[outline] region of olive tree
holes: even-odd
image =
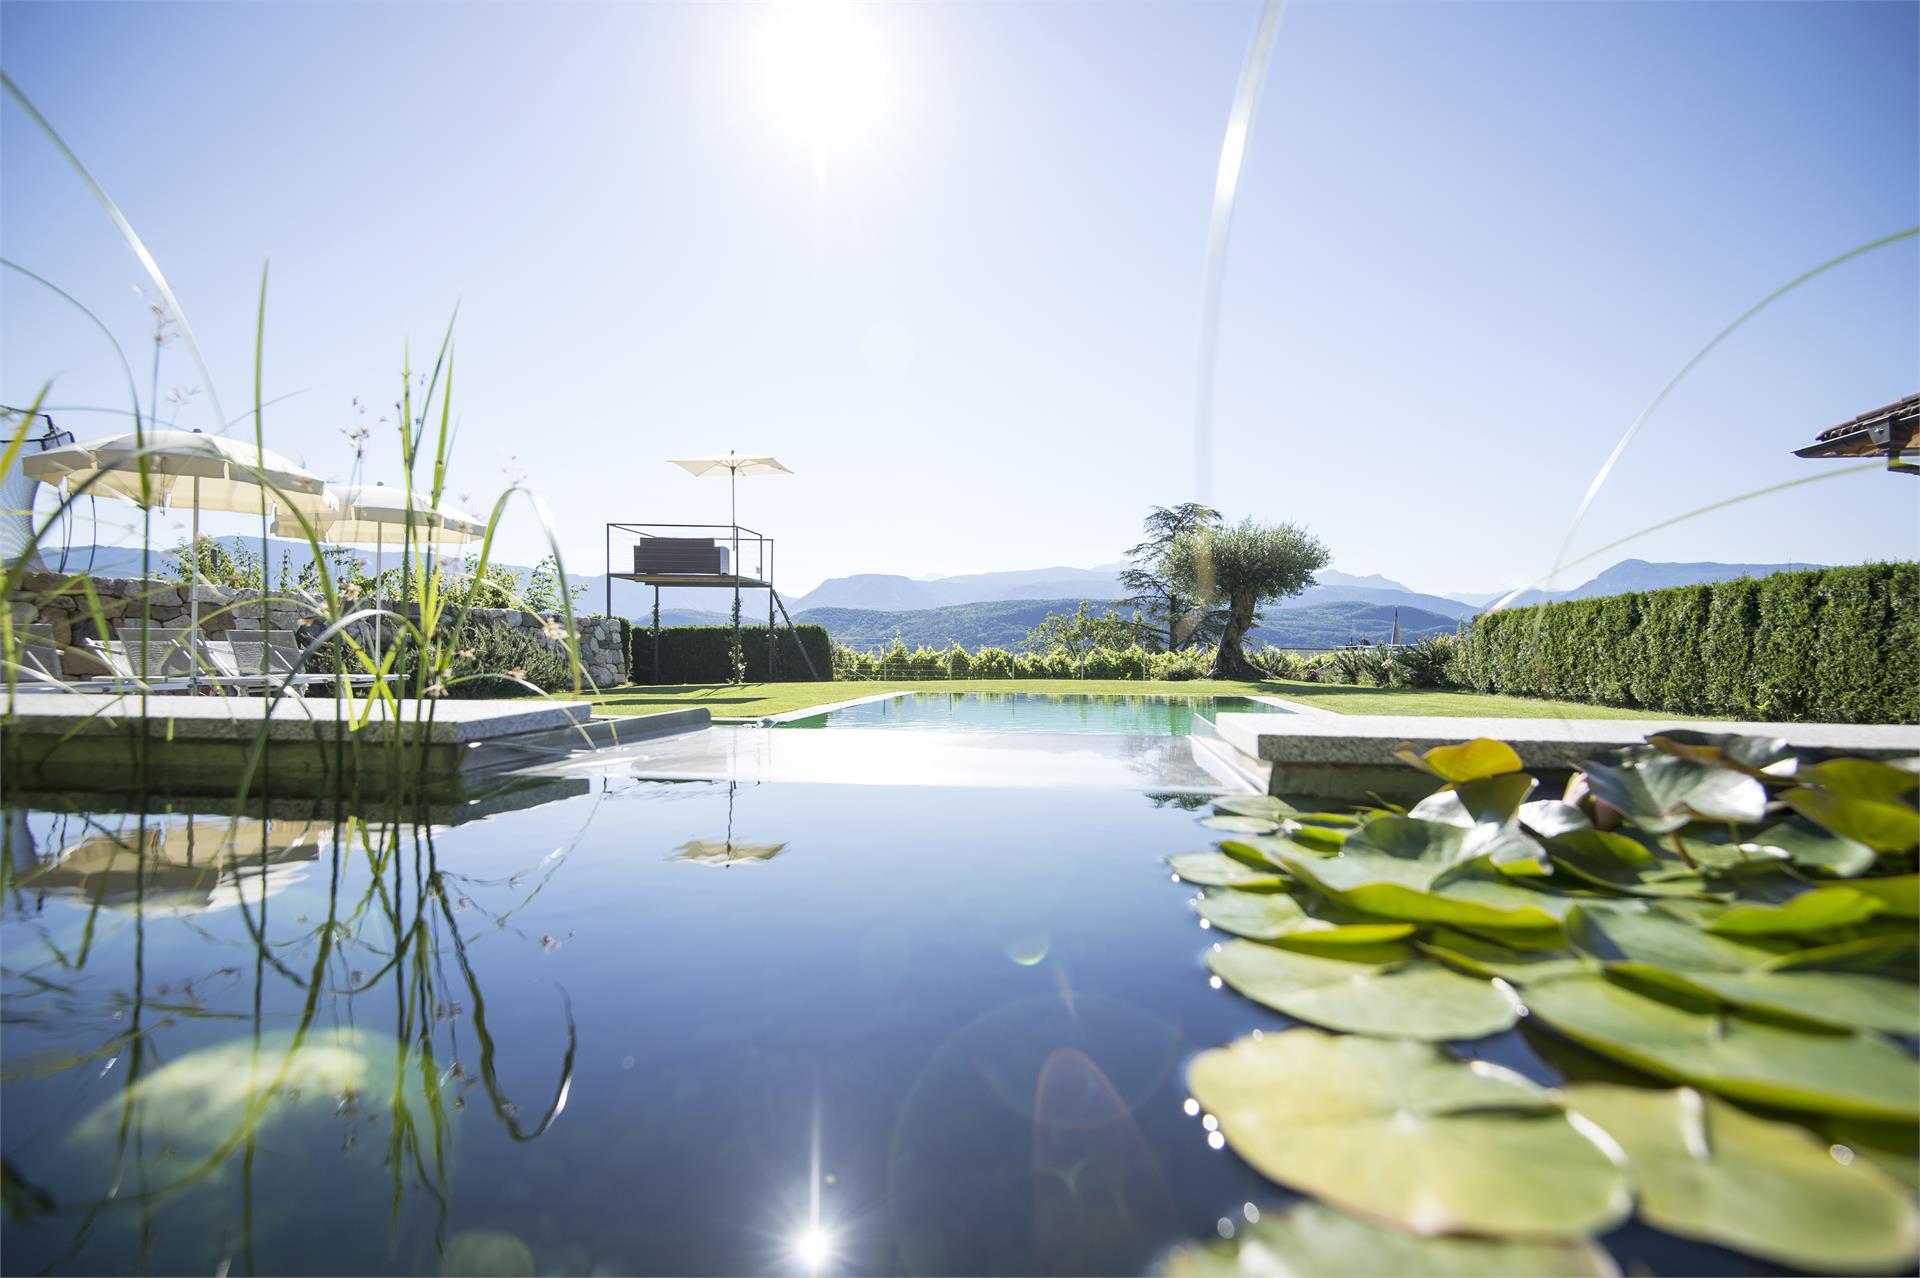
[[[1170,544],[1163,564],[1166,574],[1194,598],[1209,606],[1225,606],[1228,614],[1211,674],[1214,678],[1257,679],[1263,676],[1245,657],[1242,644],[1260,602],[1294,596],[1314,583],[1314,573],[1330,561],[1329,549],[1302,527],[1289,523],[1265,525],[1248,518],[1231,527],[1202,528],[1181,535]]]

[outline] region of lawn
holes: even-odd
[[[716,719],[752,719],[897,690],[960,692],[970,691],[1155,695],[1269,695],[1302,702],[1330,712],[1357,715],[1422,715],[1451,717],[1566,718],[1570,719],[1643,718],[1682,720],[1690,716],[1526,698],[1448,690],[1406,690],[1292,682],[1057,680],[964,680],[750,683],[739,685],[626,685],[590,695],[597,715],[634,715],[692,706],[705,706]]]

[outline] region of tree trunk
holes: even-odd
[[[1248,661],[1242,649],[1242,642],[1246,633],[1251,627],[1256,601],[1252,595],[1235,595],[1230,598],[1229,613],[1210,677],[1218,679],[1250,680],[1257,681],[1265,676]]]

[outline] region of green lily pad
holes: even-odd
[[[1659,909],[1636,902],[1593,902],[1580,905],[1567,917],[1567,932],[1576,949],[1604,961],[1645,963],[1678,971],[1744,971],[1760,967],[1779,955],[1778,948],[1710,934]]]
[[[1263,795],[1225,797],[1214,800],[1213,807],[1215,813],[1261,818],[1279,822],[1295,815],[1297,810],[1291,805],[1279,799]]]
[[[1904,1191],[1865,1161],[1841,1162],[1802,1126],[1757,1118],[1731,1105],[1689,1089],[1657,1090],[1582,1083],[1564,1090],[1568,1107],[1597,1123],[1625,1150],[1636,1185],[1639,1215],[1654,1227],[1679,1236],[1709,1241],[1763,1259],[1817,1272],[1891,1269],[1913,1258],[1912,1218]]]
[[[1522,949],[1445,928],[1437,928],[1428,940],[1415,943],[1420,950],[1461,971],[1486,978],[1499,978],[1520,986],[1576,972],[1599,971],[1598,961],[1568,949]]]
[[[1900,852],[1912,849],[1920,839],[1920,814],[1901,804],[1857,797],[1823,789],[1795,788],[1780,796],[1795,812],[1832,833],[1858,841],[1880,851]]]
[[[1749,844],[1778,849],[1795,865],[1803,868],[1822,870],[1842,878],[1852,878],[1867,872],[1875,861],[1875,851],[1862,842],[1832,833],[1802,819],[1796,818],[1766,828],[1752,837]]]
[[[1879,900],[1888,915],[1908,919],[1920,918],[1920,875],[1908,875],[1859,880],[1849,885],[1856,890],[1871,895]]]
[[[1482,1063],[1462,1064],[1437,1047],[1406,1040],[1327,1035],[1306,1028],[1237,1041],[1201,1054],[1188,1069],[1191,1094],[1217,1119],[1229,1145],[1259,1172],[1294,1190],[1419,1235],[1463,1233],[1530,1239],[1580,1239],[1620,1222],[1631,1207],[1625,1177],[1612,1152],[1571,1121],[1549,1093],[1508,1071]]]
[[[1730,908],[1707,925],[1707,931],[1726,936],[1759,936],[1818,932],[1853,926],[1883,912],[1884,906],[1876,897],[1848,886],[1824,886],[1807,891],[1781,904],[1741,904]]]
[[[1556,868],[1583,884],[1625,894],[1652,897],[1693,896],[1710,895],[1704,878],[1656,855],[1639,841],[1617,833],[1581,828],[1549,838],[1545,846]]]
[[[1233,887],[1246,889],[1283,887],[1287,879],[1278,869],[1259,870],[1223,852],[1194,852],[1173,855],[1165,858],[1173,873],[1186,882],[1205,887]]]
[[[1848,1154],[1865,1159],[1911,1191],[1920,1194],[1920,1128],[1912,1124],[1875,1122],[1853,1119],[1831,1119],[1821,1125],[1820,1132],[1841,1150],[1831,1151],[1844,1160]]]
[[[1792,1110],[1889,1120],[1920,1120],[1920,1065],[1892,1042],[1869,1032],[1811,1032],[1785,1027],[1704,1001],[1693,1001],[1669,992],[1658,998],[1605,975],[1576,974],[1527,986],[1525,1000],[1530,1013],[1559,1033],[1599,1053],[1666,1080],[1693,1084],[1734,1099]]]
[[[1289,823],[1285,831],[1285,840],[1298,848],[1315,855],[1330,856],[1339,853],[1352,832],[1346,829]]]
[[[1842,795],[1892,804],[1913,805],[1920,788],[1920,776],[1882,762],[1859,758],[1842,758],[1801,767],[1796,774],[1796,779]]]
[[[1423,1275],[1436,1278],[1612,1278],[1618,1273],[1605,1251],[1590,1241],[1539,1242],[1463,1237],[1421,1237],[1355,1217],[1318,1203],[1303,1202],[1280,1216],[1269,1216],[1241,1229],[1230,1243],[1184,1244],[1168,1255],[1159,1271],[1168,1278],[1231,1278],[1236,1275],[1312,1274],[1330,1278],[1375,1278],[1379,1275]]]
[[[1227,832],[1257,835],[1270,834],[1280,829],[1279,822],[1261,817],[1237,815],[1216,815],[1202,818],[1200,824],[1208,828]]]
[[[1450,783],[1466,782],[1522,770],[1523,762],[1509,744],[1485,738],[1479,738],[1463,743],[1432,748],[1418,755],[1408,746],[1395,751],[1397,757]]]
[[[1222,851],[1256,867],[1281,867],[1285,855],[1331,856],[1338,852],[1338,846],[1329,849],[1317,844],[1303,844],[1287,836],[1248,836],[1224,840],[1215,845]]]
[[[1793,756],[1784,739],[1732,734],[1707,733],[1695,730],[1673,730],[1649,737],[1650,744],[1661,751],[1701,764],[1758,774],[1770,765]]]
[[[1766,789],[1754,777],[1672,756],[1655,754],[1640,757],[1614,768],[1588,763],[1585,770],[1590,790],[1599,799],[1622,812],[1634,824],[1655,834],[1677,830],[1695,820],[1750,822],[1761,820],[1767,801]]]
[[[1427,1040],[1468,1040],[1499,1032],[1512,1026],[1519,1013],[1518,999],[1492,982],[1468,976],[1430,961],[1416,958],[1385,962],[1302,953],[1240,939],[1207,954],[1208,967],[1236,991],[1272,1009],[1314,1024],[1351,1033],[1389,1035]]]
[[[1349,840],[1337,858],[1282,857],[1286,869],[1321,892],[1362,913],[1402,921],[1557,934],[1567,899],[1514,884],[1487,863],[1463,856],[1467,830],[1405,817],[1377,817]]]
[[[1373,945],[1399,940],[1415,932],[1413,925],[1402,923],[1375,923],[1339,924],[1310,916],[1292,897],[1284,893],[1251,893],[1217,889],[1192,902],[1195,911],[1217,929],[1255,940],[1276,940],[1287,936],[1316,946],[1337,945]]]
[[[1595,903],[1580,907],[1569,919],[1568,934],[1578,950],[1608,964],[1640,985],[1656,985],[1686,994],[1840,1028],[1862,1027],[1909,1034],[1920,1021],[1920,989],[1910,981],[1864,971],[1815,970],[1788,966],[1797,955],[1754,943],[1772,938],[1721,936],[1669,916],[1663,908],[1647,910]]]
[[[1684,980],[1722,999],[1741,1006],[1839,1027],[1860,1027],[1909,1036],[1920,1030],[1920,987],[1911,980],[1870,973],[1795,969],[1775,969],[1736,973],[1709,972],[1681,974]]]

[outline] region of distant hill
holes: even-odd
[[[916,579],[890,574],[863,574],[829,579],[807,594],[788,600],[790,608],[805,610],[824,607],[890,611],[903,611],[945,607],[959,604],[1024,599],[1054,600],[1071,597],[1110,599],[1122,594],[1118,579],[1119,566],[1112,565],[1088,569],[1061,567],[971,574],[931,579]]]
[[[920,610],[893,611],[811,607],[794,615],[795,622],[821,624],[837,642],[859,649],[873,649],[889,645],[896,635],[908,646],[944,648],[956,642],[970,651],[986,645],[1020,650],[1028,631],[1049,613],[1074,611],[1081,599],[995,601]],[[1250,633],[1251,641],[1291,647],[1335,647],[1361,639],[1384,641],[1391,636],[1395,607],[1356,601],[1344,601],[1269,611],[1263,624]],[[1415,608],[1399,608],[1403,639],[1411,641],[1436,633],[1453,633],[1457,619]],[[1108,601],[1090,600],[1091,607],[1106,608]]]

